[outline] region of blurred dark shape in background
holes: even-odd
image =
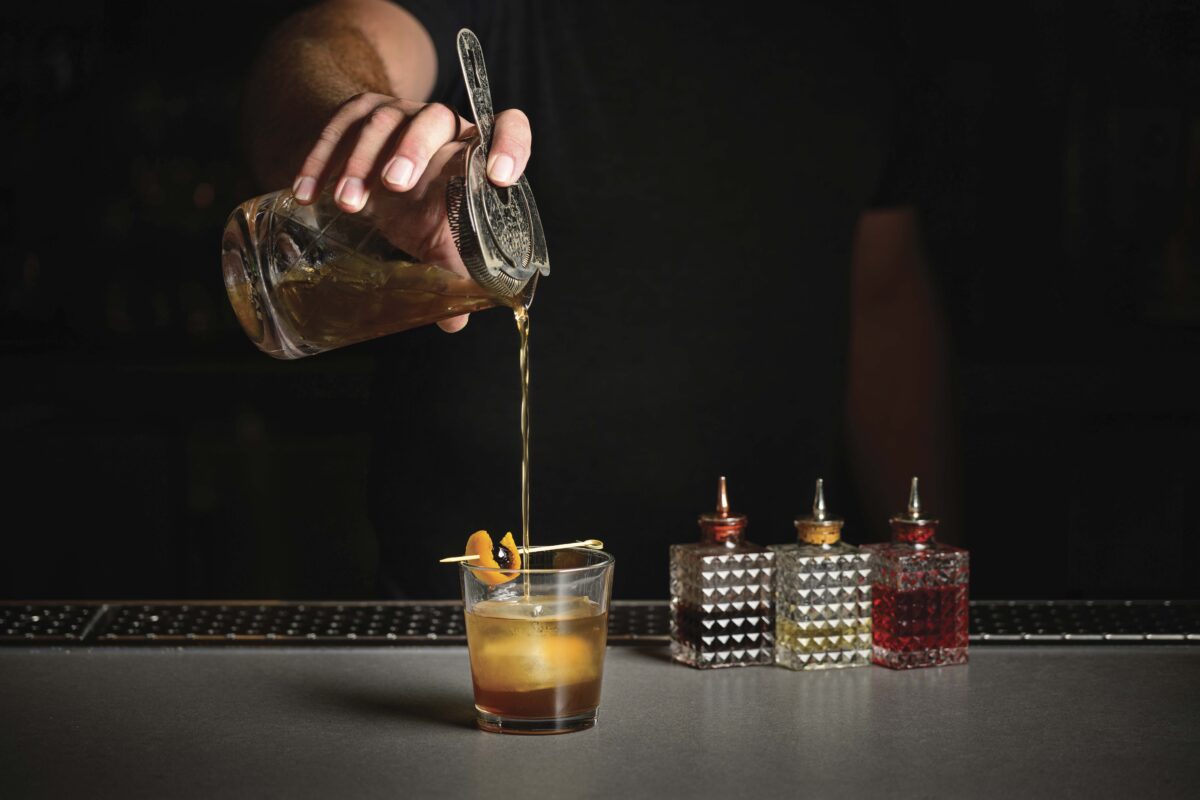
[[[5,270],[0,355],[7,388],[3,409],[5,544],[0,591],[10,597],[364,596],[374,584],[374,540],[363,509],[368,434],[359,426],[371,377],[369,355],[358,351],[292,364],[279,363],[255,351],[233,318],[221,279],[218,246],[225,217],[236,204],[258,193],[239,155],[237,128],[240,86],[263,36],[296,3],[76,3],[10,4],[4,9],[0,102],[6,110],[0,246]]]
[[[0,447],[4,464],[0,595],[11,598],[366,597],[374,592],[375,543],[365,512],[371,345],[291,363],[277,363],[253,349],[232,318],[221,281],[217,246],[225,215],[257,191],[238,153],[236,127],[240,84],[263,36],[295,3],[70,3],[6,5],[0,12],[0,97],[4,186],[0,194],[0,367],[6,388],[0,408]],[[1079,7],[1033,2],[966,11],[968,22],[904,6],[902,34],[917,57],[930,128],[920,206],[955,349],[966,474],[966,542],[973,552],[973,597],[1196,597],[1200,493],[1200,12],[1188,3],[1107,2]],[[884,519],[846,533],[856,543],[883,537]],[[680,542],[694,537],[692,508],[680,510]],[[805,489],[797,482],[796,509],[805,508]]]

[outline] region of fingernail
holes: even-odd
[[[340,203],[350,207],[357,211],[361,207],[363,200],[363,182],[357,178],[351,177],[342,179],[337,188],[336,197]]]
[[[499,154],[492,157],[488,172],[493,181],[504,183],[508,182],[512,176],[515,164],[512,158],[506,154]]]
[[[293,188],[293,193],[297,200],[303,202],[307,202],[311,200],[315,192],[316,182],[314,178],[310,177],[300,177],[295,182]]]
[[[382,176],[386,182],[397,187],[406,187],[413,174],[414,168],[413,162],[404,157],[395,157],[387,166]]]

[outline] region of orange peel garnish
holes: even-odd
[[[496,547],[487,531],[481,530],[474,533],[469,537],[464,554],[478,556],[473,565],[493,569],[521,569],[522,559],[511,532],[507,533]],[[509,582],[517,577],[516,572],[493,572],[481,570],[474,573],[479,580],[493,586]]]

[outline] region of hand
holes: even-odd
[[[380,219],[394,218],[419,222],[420,228],[386,232],[391,241],[413,255],[447,267],[460,274],[467,274],[452,240],[444,202],[444,183],[438,185],[443,165],[464,146],[461,141],[474,133],[474,126],[444,104],[410,101],[375,93],[363,93],[348,100],[340,106],[321,133],[293,183],[293,193],[300,204],[313,203],[321,187],[339,171],[333,194],[338,207],[351,214],[366,208],[376,184],[386,191],[371,206],[381,206]],[[527,116],[512,108],[497,114],[487,166],[488,176],[496,186],[511,186],[522,176],[530,155],[531,132]],[[450,333],[466,326],[467,314],[438,322],[439,327]],[[421,206],[415,214],[411,205]]]

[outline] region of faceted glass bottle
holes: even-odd
[[[716,512],[700,515],[701,542],[676,545],[670,547],[671,649],[673,659],[697,668],[713,668],[773,663],[772,569],[775,555],[767,549],[743,540],[748,518],[730,511],[724,478],[718,481],[718,500]]]
[[[798,543],[770,546],[775,555],[775,664],[795,670],[811,670],[869,665],[871,654],[871,571],[868,553],[841,540],[842,520],[827,514],[823,493],[823,480],[817,479],[812,515],[795,519]]]
[[[863,545],[873,558],[873,638],[872,659],[875,664],[895,669],[904,669],[966,663],[968,655],[969,621],[968,594],[969,563],[967,550],[938,543],[935,538],[938,522],[922,516],[918,491],[918,479],[913,477],[907,513],[891,518],[892,543]]]

